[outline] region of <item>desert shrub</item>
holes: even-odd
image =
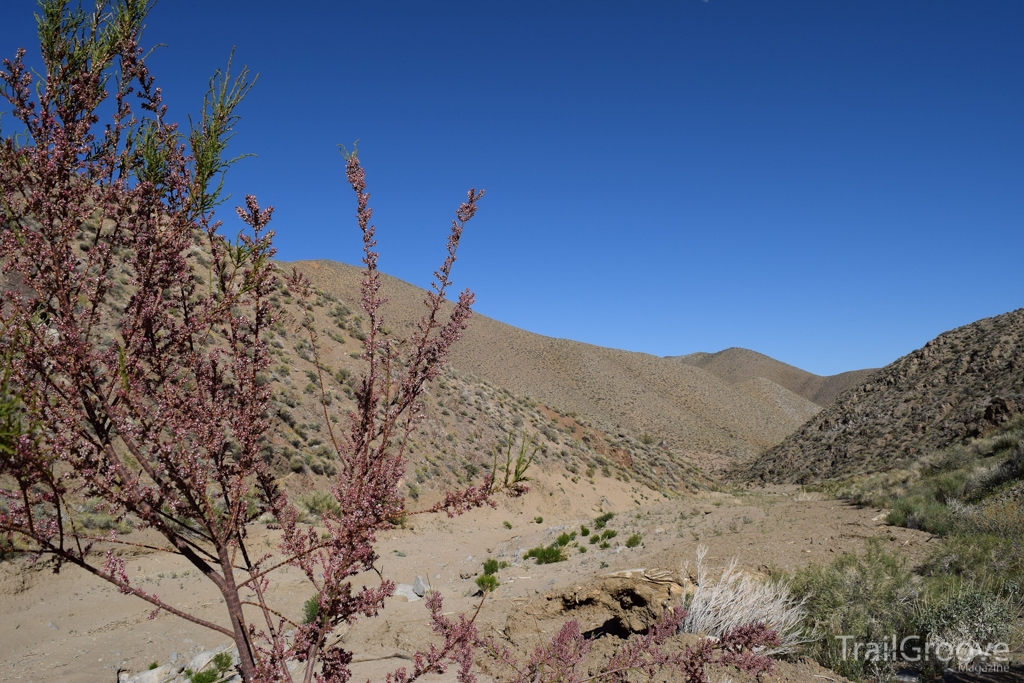
[[[492,592],[500,585],[496,576],[492,573],[486,573],[477,577],[475,581],[476,585],[485,593]]]
[[[184,673],[187,679],[192,683],[215,683],[225,678],[228,671],[232,664],[232,656],[226,652],[219,652],[213,656],[204,671],[196,672],[186,669]]]
[[[538,516],[534,518],[534,522],[537,524],[542,524],[543,522],[543,518],[542,516]]]
[[[956,655],[951,664],[955,666],[969,664],[970,660],[960,661],[956,646],[962,643],[975,643],[983,648],[998,643],[1008,643],[1018,645],[1017,623],[1021,615],[1021,608],[1005,596],[994,594],[972,581],[959,583],[926,593],[915,615],[918,633],[922,635],[931,652],[941,652],[943,648]],[[923,662],[922,669],[928,674],[941,675],[943,663],[935,660]]]
[[[605,529],[601,535],[601,540],[608,540],[613,538],[617,536],[618,531],[611,529]]]
[[[129,518],[117,516],[109,512],[110,507],[100,499],[90,498],[81,507],[79,521],[82,527],[89,530],[114,531],[121,535],[129,534],[133,530],[133,526]]]
[[[962,534],[980,535],[985,534],[1011,538],[1024,538],[1024,506],[1019,498],[989,501],[974,505],[951,501],[949,509],[955,530]]]
[[[512,526],[511,522],[510,522],[506,520],[502,524],[505,529],[511,530]]]
[[[626,540],[625,544],[627,548],[634,548],[638,546],[642,543],[642,536],[638,533],[634,533]]]
[[[970,500],[976,500],[986,495],[990,495],[1005,485],[1014,483],[1024,479],[1024,443],[1021,443],[1008,455],[1006,459],[997,465],[978,472],[966,486],[965,497]]]
[[[590,529],[586,526],[584,525],[580,527],[580,535],[584,537],[587,537],[590,533]]]
[[[592,544],[598,544],[601,540],[601,539],[600,535],[596,533],[589,537],[589,543]]]
[[[322,516],[329,511],[336,516],[340,514],[340,507],[334,497],[327,493],[321,492],[314,492],[302,500],[303,505],[309,513],[318,516]]]
[[[954,533],[935,546],[921,568],[930,585],[958,584],[967,582],[982,586],[992,594],[1004,594],[1020,604],[1024,598],[1022,591],[1024,584],[1024,540],[1020,536],[1008,537],[989,534]]]
[[[483,568],[484,574],[495,574],[501,568],[498,561],[494,559],[486,559],[483,564]]]
[[[905,558],[886,551],[877,539],[871,539],[864,555],[844,554],[827,566],[811,565],[796,572],[789,586],[793,595],[806,596],[803,603],[811,630],[821,635],[809,646],[812,655],[819,663],[851,679],[862,680],[865,676],[877,674],[868,662],[843,656],[843,647],[839,635],[852,636],[852,642],[888,642],[895,633],[898,641],[909,635],[917,635],[913,617],[920,593],[919,583],[907,567]]]
[[[793,653],[809,639],[804,624],[806,598],[798,601],[785,580],[771,581],[754,578],[739,571],[734,559],[716,581],[712,580],[704,560],[708,548],[702,545],[698,547],[696,561],[697,585],[687,606],[688,613],[679,630],[689,633],[701,633],[714,637],[720,637],[736,627],[753,623],[763,623],[777,632],[779,639],[777,644],[768,649],[769,654],[777,655]],[[683,575],[687,573],[684,566]]]
[[[892,503],[892,508],[886,518],[886,522],[890,525],[922,530],[939,535],[945,535],[952,528],[953,519],[947,506],[920,496],[899,498]]]
[[[316,621],[319,615],[320,607],[318,595],[312,595],[303,603],[302,614],[302,624],[310,624]]]
[[[539,546],[529,550],[528,552],[524,554],[524,559],[534,558],[537,564],[546,564],[564,561],[566,557],[561,547],[556,545],[549,546]]]

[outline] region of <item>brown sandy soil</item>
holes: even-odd
[[[550,608],[559,595],[611,572],[641,567],[667,569],[681,581],[687,561],[692,566],[698,544],[708,545],[708,563],[717,570],[734,557],[752,572],[791,570],[812,562],[828,562],[840,552],[861,550],[867,538],[879,537],[916,559],[928,550],[928,534],[882,526],[878,510],[854,508],[836,500],[814,500],[791,489],[762,489],[734,494],[711,493],[670,500],[630,483],[601,478],[600,488],[540,472],[533,490],[524,499],[500,501],[498,509],[476,510],[460,518],[412,517],[411,527],[387,532],[379,543],[383,576],[408,585],[420,574],[445,596],[445,612],[468,612],[478,604],[474,580],[486,558],[505,560],[512,565],[498,572],[501,586],[486,600],[478,620],[481,631],[522,648],[541,637],[550,637],[571,616]],[[148,621],[148,608],[139,600],[126,597],[72,566],[55,576],[46,568],[18,560],[0,563],[0,680],[65,681],[115,681],[117,669],[138,672],[154,662],[184,661],[201,650],[227,645],[227,638],[167,614]],[[431,639],[423,601],[390,600],[380,618],[357,622],[342,638],[356,656],[358,676],[380,678],[384,672],[409,664],[408,656]],[[215,621],[223,621],[224,609],[212,586],[177,557],[146,552],[129,556],[129,575],[172,603]],[[585,542],[586,554],[571,546],[567,562],[541,566],[520,557],[526,549],[551,542],[563,531],[576,530],[602,511],[617,512],[608,526],[618,532],[607,551]],[[278,575],[274,599],[287,615],[297,616],[311,590],[297,571],[287,569]],[[811,662],[782,663],[775,681],[821,681],[823,673]],[[276,533],[256,525],[252,543],[272,545]],[[620,544],[633,532],[643,535],[643,545],[631,550]],[[374,578],[357,576],[356,585]],[[581,623],[585,631],[599,624]],[[143,540],[138,531],[129,538]]]

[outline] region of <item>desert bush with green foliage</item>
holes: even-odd
[[[993,433],[920,458],[911,468],[873,474],[833,486],[835,495],[855,503],[889,509],[888,524],[926,531],[942,537],[921,569],[928,582],[958,589],[970,584],[972,590],[983,590],[995,600],[1006,599],[1024,606],[1024,435],[1024,414],[1008,421]]]
[[[485,593],[493,592],[500,584],[496,576],[491,573],[486,573],[477,577],[475,581],[476,585]]]
[[[310,514],[320,517],[328,513],[336,516],[340,514],[340,507],[334,497],[325,492],[314,492],[303,499],[302,504]]]
[[[844,655],[841,636],[851,636],[849,643],[889,642],[915,636],[907,648],[928,646],[934,653],[938,645],[970,642],[984,645],[1005,642],[1014,647],[1021,643],[1021,608],[1013,595],[996,582],[975,581],[966,576],[925,568],[922,575],[913,573],[904,556],[886,550],[879,539],[871,539],[863,555],[844,554],[828,565],[812,565],[795,572],[788,584],[795,595],[805,596],[808,634],[815,634],[807,650],[819,663],[853,680],[884,679],[905,666],[905,662],[873,662]],[[923,673],[937,676],[945,664],[933,657],[912,665]],[[916,652],[909,648],[905,656],[914,657]],[[981,556],[969,563],[985,561]]]
[[[524,555],[524,559],[534,558],[537,564],[546,564],[564,561],[566,557],[562,548],[556,544],[548,546],[539,546],[529,550]]]
[[[210,662],[202,671],[196,672],[186,669],[184,673],[187,679],[192,683],[216,683],[226,678],[228,671],[231,667],[232,663],[232,659],[231,655],[225,652],[221,652],[214,655]]]
[[[920,593],[920,585],[903,557],[885,550],[876,539],[868,543],[865,555],[844,554],[828,565],[811,565],[796,572],[789,585],[794,595],[806,596],[805,606],[809,628],[820,636],[808,648],[813,657],[821,664],[851,679],[860,680],[875,673],[863,662],[843,657],[842,641],[838,639],[839,634],[852,636],[855,642],[888,642],[895,633],[898,640],[915,632],[912,618]]]

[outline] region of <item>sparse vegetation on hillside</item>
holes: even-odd
[[[998,595],[1006,595],[1024,605],[1024,418],[1023,414],[1012,419],[989,435],[924,456],[908,468],[889,471],[829,486],[835,494],[852,502],[889,509],[887,520],[889,524],[924,530],[944,537],[925,567],[927,573],[944,581],[969,582]]]
[[[823,407],[830,405],[839,395],[863,382],[874,373],[874,369],[856,370],[830,376],[819,376],[781,362],[752,350],[734,347],[715,353],[696,353],[671,358],[679,362],[699,367],[733,384],[742,384],[758,379],[765,379]]]
[[[764,447],[778,442],[819,409],[809,401],[779,386],[780,396],[731,384],[703,370],[672,360],[594,347],[565,340],[551,340],[478,316],[452,360],[453,375],[476,383],[492,395],[491,416],[504,409],[514,428],[517,417],[528,430],[540,433],[541,458],[557,458],[572,475],[588,478],[608,476],[618,479],[636,479],[658,491],[701,491],[711,484],[705,460],[693,457],[692,452],[720,454],[723,461],[752,458]],[[358,271],[351,266],[323,261],[295,262],[321,292],[346,301],[358,301]],[[421,292],[407,283],[385,277],[384,288],[399,329],[412,323]],[[469,386],[445,402],[446,418],[460,430],[469,426],[470,418],[488,418],[476,399],[474,386]]]
[[[911,466],[918,458],[993,431],[1024,410],[1024,308],[979,321],[945,333],[872,375],[865,383],[849,391],[774,448],[768,450],[737,475],[742,478],[757,478],[763,481],[808,483]]]
[[[824,637],[812,648],[818,662],[856,680],[890,671],[890,665],[841,658],[842,645],[833,634],[854,635],[859,642],[874,642],[882,636],[919,636],[921,645],[1006,642],[1018,647],[1024,637],[1024,478],[1021,463],[1024,447],[1024,417],[1018,416],[988,435],[922,457],[910,467],[828,484],[825,489],[854,503],[889,509],[887,523],[927,531],[942,537],[915,575],[900,556],[885,551],[873,540],[864,556],[843,555],[828,567],[813,566],[796,573],[792,588],[808,595],[808,613]],[[941,668],[934,658],[921,664],[922,672],[935,673]]]

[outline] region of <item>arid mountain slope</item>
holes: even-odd
[[[889,469],[923,453],[943,448],[968,438],[982,434],[1024,410],[1024,308],[982,320],[945,333],[872,375],[867,382],[848,392],[780,444],[759,456],[746,474],[767,481],[806,482],[838,476]]]
[[[725,381],[711,372],[677,360],[605,348],[533,334],[482,316],[475,316],[463,341],[457,347],[452,359],[455,368],[508,391],[595,421],[610,431],[637,436],[684,454],[700,467],[712,466],[736,459],[747,459],[780,441],[818,411],[818,406],[777,382],[773,384]],[[309,276],[315,287],[346,302],[358,301],[359,270],[355,267],[325,260],[291,263]],[[388,313],[399,337],[419,315],[422,290],[393,278],[385,278],[385,295],[390,298]]]
[[[842,393],[866,380],[876,369],[855,370],[830,376],[819,376],[779,361],[760,353],[742,348],[734,347],[715,353],[695,353],[683,356],[669,357],[674,360],[703,369],[730,383],[741,383],[758,378],[764,378],[822,407],[828,406]]]

